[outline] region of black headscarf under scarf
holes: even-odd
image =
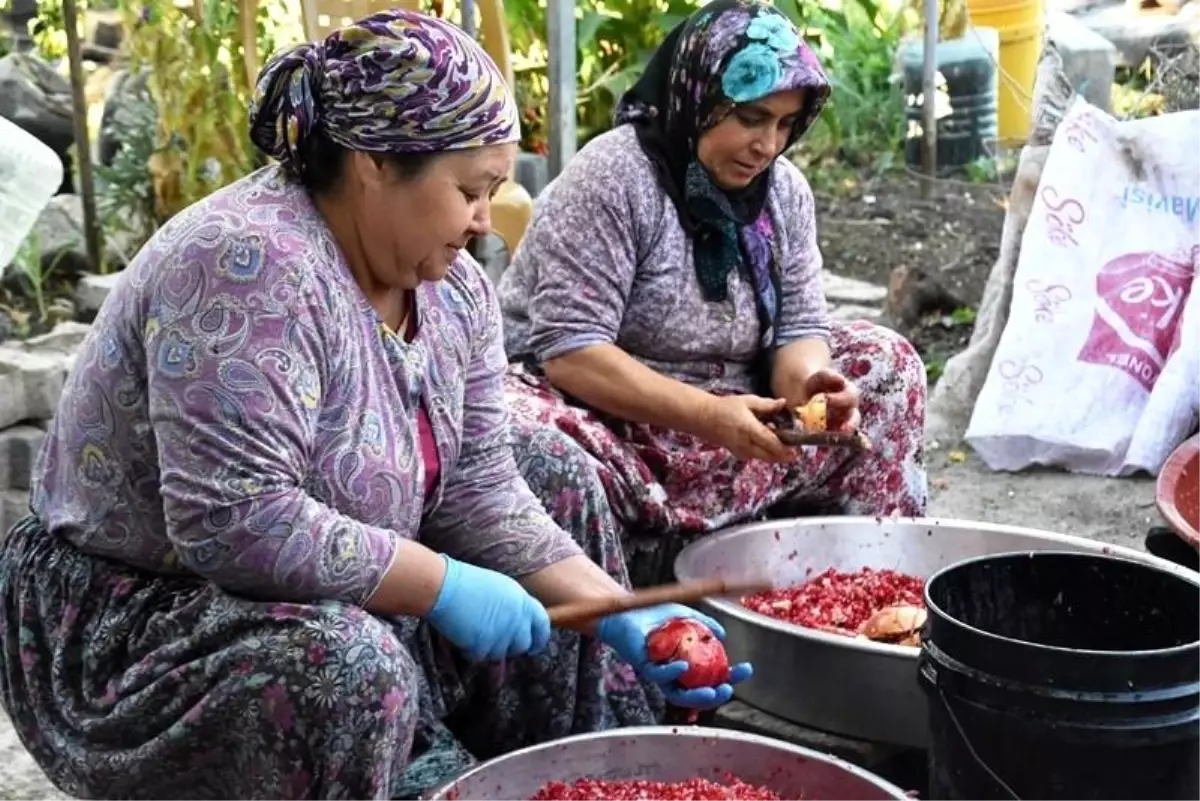
[[[640,80],[623,96],[616,112],[616,123],[634,123],[640,145],[655,166],[662,187],[677,210],[685,231],[693,239],[697,276],[706,301],[725,301],[729,273],[744,266],[754,280],[766,337],[770,336],[777,312],[778,294],[773,251],[773,225],[765,209],[770,183],[771,167],[756,177],[744,188],[734,191],[719,188],[697,158],[699,136],[718,123],[738,104],[752,102],[781,91],[805,89],[805,103],[786,145],[791,146],[814,122],[830,92],[828,81],[814,54],[789,20],[772,7],[756,0],[713,0],[674,28],[655,52]]]

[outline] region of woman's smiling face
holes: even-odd
[[[700,135],[697,146],[697,157],[718,186],[726,190],[738,190],[746,187],[776,159],[787,145],[800,115],[805,107],[805,89],[794,89],[774,93],[758,100],[737,105],[718,123]]]

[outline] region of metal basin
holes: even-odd
[[[889,568],[925,578],[957,561],[990,554],[1050,550],[1112,554],[1148,563],[1195,580],[1198,574],[1146,553],[1082,538],[1011,526],[925,518],[817,517],[750,524],[721,531],[690,544],[677,558],[674,571],[680,580],[718,577],[737,581],[766,577],[778,588],[802,584],[813,573],[828,569]],[[737,687],[736,697],[758,708],[801,725],[856,738],[922,748],[928,741],[926,705],[916,680],[917,647],[873,643],[787,624],[750,611],[733,599],[711,599],[703,604],[728,630],[726,645],[732,659],[754,662],[755,676]]]
[[[426,796],[431,799],[531,799],[548,780],[570,782],[580,778],[612,780],[631,779],[672,782],[704,777],[720,782],[727,771],[748,783],[771,788],[784,799],[801,798],[873,800],[907,798],[902,790],[864,770],[835,757],[760,736],[727,730],[692,727],[653,726],[628,728],[574,736],[515,751],[474,768]]]

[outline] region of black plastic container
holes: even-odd
[[[996,140],[998,127],[998,78],[999,38],[996,30],[989,28],[969,28],[962,38],[939,43],[936,52],[938,69],[944,79],[949,112],[937,121],[937,164],[940,173],[954,171],[989,155],[989,145]],[[898,54],[906,100],[905,109],[908,128],[905,138],[906,163],[917,169],[922,165],[923,85],[924,46],[920,39],[908,39],[901,44]]]
[[[957,563],[937,573],[926,583],[927,618],[919,661],[919,680],[928,701],[931,734],[929,798],[938,799],[1198,799],[1200,787],[1200,584],[1182,575],[1123,558],[1081,553],[1038,552],[989,556]]]

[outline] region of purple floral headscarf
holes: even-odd
[[[449,22],[415,12],[392,10],[372,15],[337,31],[322,42],[303,44],[277,55],[261,71],[250,110],[251,137],[255,145],[297,174],[303,169],[302,155],[305,139],[318,130],[344,148],[383,154],[412,154],[464,149],[520,141],[519,116],[514,97],[494,62],[471,37]]]
[[[754,282],[759,302],[764,344],[772,344],[778,308],[778,277],[776,273],[773,223],[766,208],[772,169],[766,170],[742,190],[730,191],[718,187],[697,159],[697,147],[701,134],[722,121],[738,104],[754,102],[777,92],[805,89],[805,101],[786,145],[791,146],[815,122],[830,93],[829,82],[817,59],[790,20],[768,4],[754,0],[714,0],[676,27],[655,53],[640,81],[623,97],[616,111],[616,122],[635,124],[642,148],[656,165],[661,185],[678,210],[681,221],[695,243],[693,249],[698,280],[707,301],[725,301],[729,274],[745,264]]]

